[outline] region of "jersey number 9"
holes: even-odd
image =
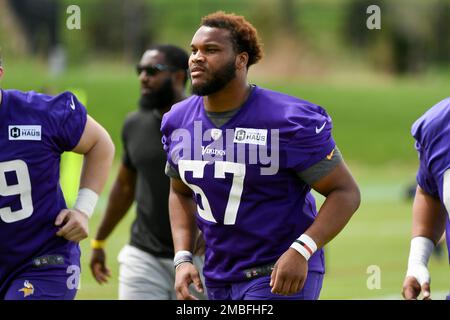
[[[6,197],[9,196],[20,195],[21,209],[13,212],[10,206],[0,208],[0,216],[1,220],[7,223],[11,223],[25,219],[31,216],[33,212],[33,206],[31,194],[31,183],[27,164],[21,160],[14,160],[12,161],[0,162],[0,196]],[[8,185],[6,178],[6,172],[15,172],[17,179],[17,184],[12,185]]]

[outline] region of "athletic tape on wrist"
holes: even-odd
[[[187,262],[192,263],[193,259],[193,256],[191,252],[186,250],[179,250],[181,251],[177,251],[175,255],[173,264],[175,268],[175,269],[180,265],[183,263]]]
[[[77,198],[73,208],[80,211],[84,213],[90,218],[92,215],[99,197],[97,193],[88,188],[83,188],[79,190]]]
[[[308,261],[317,249],[317,245],[316,244],[312,238],[305,234],[303,234],[296,240],[295,240],[291,247],[301,254]]]
[[[430,277],[427,265],[429,261],[431,255],[435,247],[433,242],[429,239],[425,237],[414,237],[411,241],[410,253],[408,261],[408,265],[407,276],[411,276],[417,279],[421,286],[422,284],[430,282]]]

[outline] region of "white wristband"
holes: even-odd
[[[414,237],[411,241],[410,253],[408,261],[408,268],[406,276],[411,276],[417,279],[421,286],[425,283],[430,283],[430,277],[427,265],[429,261],[431,255],[435,247],[433,242],[429,239],[425,237]]]
[[[294,249],[302,255],[308,261],[317,249],[317,245],[316,244],[312,238],[305,234],[302,234],[290,247]]]
[[[186,250],[179,250],[181,251],[177,251],[175,255],[173,264],[175,268],[176,268],[183,263],[186,262],[192,263],[193,259],[193,256],[191,252]]]
[[[90,218],[92,215],[94,211],[94,209],[98,200],[98,194],[90,189],[86,188],[83,188],[79,190],[77,198],[73,208],[80,211],[84,213]]]

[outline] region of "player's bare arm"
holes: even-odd
[[[80,190],[88,191],[82,196],[89,198],[93,194],[99,195],[106,182],[112,163],[114,155],[114,146],[106,130],[99,125],[95,120],[88,116],[85,128],[81,138],[78,144],[72,151],[84,155],[84,161],[80,179]],[[88,236],[88,213],[78,209],[64,209],[58,215],[55,221],[55,226],[62,226],[56,234],[68,240],[78,242]]]
[[[316,219],[312,225],[306,230],[305,234],[314,240],[318,248],[320,248],[330,241],[343,229],[359,206],[360,202],[360,191],[346,164],[342,161],[327,175],[312,185],[312,188],[327,198],[326,199],[319,211]],[[271,280],[272,292],[278,294],[287,295],[296,293],[303,287],[306,277],[308,269],[306,258],[290,247],[278,260],[272,273]]]
[[[136,181],[137,177],[136,172],[121,164],[118,175],[114,183],[108,199],[107,207],[97,232],[95,239],[96,246],[93,247],[90,264],[91,271],[94,277],[99,284],[105,283],[111,275],[111,271],[106,265],[106,253],[102,245],[98,246],[101,243],[106,240],[118,224],[126,214],[134,201]]]
[[[439,199],[435,198],[427,193],[419,186],[417,186],[413,207],[413,213],[412,234],[413,242],[417,242],[417,244],[411,243],[412,249],[417,245],[428,247],[429,249],[424,251],[431,251],[441,238],[445,228],[446,213]],[[410,256],[407,275],[404,280],[402,294],[404,298],[409,300],[418,298],[422,291],[424,299],[428,299],[431,293],[430,288],[430,277],[427,266],[427,261],[416,260],[413,253]]]
[[[422,236],[431,239],[435,245],[437,244],[441,238],[445,229],[445,223],[446,213],[440,200],[428,194],[419,186],[417,186],[416,193],[413,205],[413,214],[412,237]]]
[[[318,248],[322,247],[330,241],[343,229],[359,206],[361,201],[360,192],[356,182],[350,172],[343,160],[333,171],[325,177],[312,185],[313,189],[326,197],[326,199],[320,209],[315,221],[305,233],[309,235],[316,243]]]
[[[181,179],[171,178],[169,201],[169,207],[170,219],[175,251],[177,254],[181,252],[192,252],[197,232],[195,221],[195,214],[196,206],[192,196],[192,192],[190,188],[184,184]],[[197,291],[202,292],[203,288],[198,271],[192,263],[184,262],[176,266],[176,271],[175,288],[178,300],[196,300],[197,298],[190,294],[188,288],[190,283],[194,283]],[[178,259],[176,255],[175,261]]]

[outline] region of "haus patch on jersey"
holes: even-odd
[[[9,140],[29,140],[40,141],[41,139],[42,132],[41,131],[41,126],[39,125],[9,125],[8,128],[8,132]]]
[[[235,130],[234,143],[254,144],[261,145],[266,145],[267,141],[267,129],[263,129],[243,128],[236,128]]]

